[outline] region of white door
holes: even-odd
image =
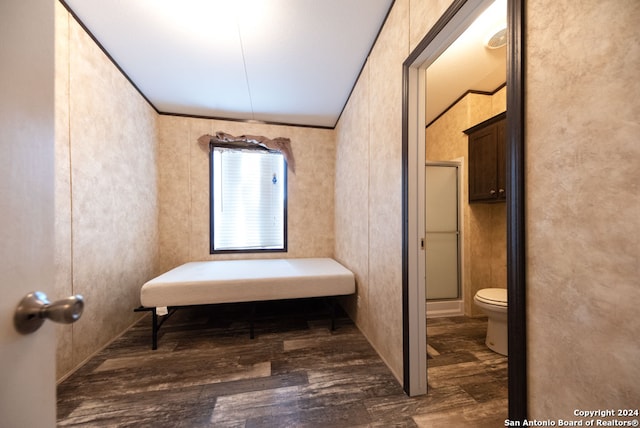
[[[46,322],[40,330],[29,335],[21,335],[15,331],[13,323],[14,310],[22,298],[31,291],[51,292],[53,283],[54,160],[54,2],[47,0],[1,0],[0,6],[0,426],[9,428],[18,427],[55,427],[55,334],[50,322]]]

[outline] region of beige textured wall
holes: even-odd
[[[140,316],[131,311],[139,304],[139,286],[157,273],[157,232],[156,113],[136,91],[60,4],[56,1],[56,79],[56,257],[55,298],[81,293],[85,299],[85,311],[81,319],[73,325],[58,327],[58,378],[62,377],[122,332]]]
[[[506,87],[492,95],[468,94],[453,106],[426,129],[425,155],[427,161],[449,161],[464,158],[464,168],[462,176],[462,193],[463,261],[463,283],[464,313],[469,316],[476,316],[484,314],[473,303],[473,297],[479,289],[491,287],[506,288],[506,207],[504,203],[486,204],[468,204],[468,137],[462,131],[506,110]]]
[[[398,379],[402,379],[402,262],[401,185],[402,63],[409,53],[409,1],[397,0],[363,71],[337,127],[336,202],[336,258],[357,274],[357,296],[345,304],[352,318],[394,373]]]
[[[349,268],[355,274],[357,287],[357,298],[344,299],[344,305],[351,317],[365,334],[371,329],[368,325],[369,319],[375,315],[368,313],[369,305],[369,195],[370,145],[369,82],[369,64],[363,70],[360,78],[342,115],[337,128],[335,208],[335,258]]]
[[[526,183],[528,372],[530,414],[538,418],[570,418],[574,409],[637,408],[640,401],[640,351],[638,305],[640,301],[640,146],[640,86],[637,79],[640,66],[640,3],[636,0],[528,0],[527,4],[526,63]]]
[[[357,281],[357,296],[343,302],[350,315],[399,380],[402,380],[402,218],[401,187],[402,63],[450,4],[450,0],[439,1],[397,0],[365,66],[336,128],[337,151],[336,162],[335,257],[355,273]]]
[[[158,172],[160,197],[159,217],[160,267],[163,272],[187,261],[236,258],[333,257],[334,251],[334,225],[335,149],[335,134],[333,130],[190,118],[171,116],[160,116],[158,120],[159,130]],[[197,144],[197,139],[204,134],[214,134],[219,130],[234,135],[248,134],[290,138],[296,163],[296,172],[288,171],[288,253],[273,253],[229,255],[210,255],[209,250],[209,161],[208,148],[204,149]]]
[[[71,192],[69,115],[69,14],[59,3],[55,1],[55,144],[55,252],[54,256],[55,264],[54,280],[55,298],[73,295],[72,277]],[[73,336],[74,326],[56,324],[57,346],[57,375],[58,379],[75,367],[73,355]]]
[[[410,33],[410,51],[413,51],[435,23],[446,10],[453,2],[452,0],[409,0],[410,8],[410,12],[408,24],[405,21],[404,25],[408,25]]]

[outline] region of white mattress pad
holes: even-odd
[[[145,307],[160,307],[273,300],[343,295],[353,294],[355,290],[355,279],[353,273],[335,260],[328,258],[293,258],[291,259],[267,259],[190,262],[177,267],[145,283],[141,289],[141,304]]]

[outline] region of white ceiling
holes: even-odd
[[[78,0],[62,0],[138,89],[159,112],[163,113],[323,127],[335,126],[394,0]],[[502,63],[495,64],[496,52],[487,52],[481,40],[460,49],[451,48],[428,69],[428,115],[435,117],[468,89],[492,91],[504,80],[507,59],[502,47]],[[473,67],[459,67],[459,58],[475,58]],[[470,53],[470,48],[481,53]]]
[[[66,5],[92,34],[140,91],[160,112],[213,117],[330,127],[335,125],[391,6],[394,0],[72,0],[64,0]]]

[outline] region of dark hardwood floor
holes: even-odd
[[[262,305],[258,314],[264,318],[256,322],[256,339],[249,339],[246,305],[235,305],[191,308],[178,311],[161,327],[158,350],[150,350],[150,320],[147,316],[73,374],[58,385],[58,426],[107,427],[310,427],[471,427],[486,428],[503,426],[507,415],[507,359],[489,350],[484,344],[486,319],[460,317],[428,319],[428,395],[414,398],[407,397],[394,377],[361,333],[343,313],[337,320],[336,331],[330,331],[328,318],[315,301],[296,301]]]

